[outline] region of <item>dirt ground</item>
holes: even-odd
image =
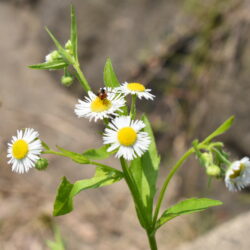
[[[84,95],[80,88],[64,89],[59,82],[59,75],[55,72],[36,71],[29,69],[27,65],[40,62],[48,51],[52,49],[52,44],[44,31],[44,25],[49,25],[63,41],[67,38],[69,17],[67,12],[69,1],[29,0],[0,1],[0,29],[1,33],[0,48],[0,69],[1,73],[0,88],[0,203],[0,250],[39,250],[47,249],[45,241],[53,238],[53,226],[56,225],[60,228],[68,250],[84,250],[93,249],[98,250],[127,249],[132,250],[149,249],[146,236],[138,224],[128,190],[123,181],[101,189],[82,192],[75,198],[75,210],[68,215],[56,218],[52,217],[53,203],[58,185],[62,176],[66,176],[71,181],[91,177],[94,171],[92,166],[83,166],[55,156],[49,156],[49,170],[42,172],[31,170],[28,174],[20,175],[11,172],[10,166],[6,164],[6,144],[19,128],[32,127],[39,131],[41,138],[52,147],[59,145],[70,150],[81,152],[88,148],[101,146],[101,137],[98,131],[98,125],[76,117],[73,110],[78,97]],[[217,48],[223,55],[223,62],[219,61],[220,57],[215,56],[221,67],[213,76],[214,84],[205,87],[203,94],[192,103],[193,114],[186,123],[180,107],[176,102],[183,99],[178,97],[179,85],[176,92],[169,92],[161,88],[161,84],[169,74],[166,68],[171,67],[171,54],[161,65],[153,56],[150,61],[144,60],[154,53],[159,56],[159,51],[164,54],[160,42],[173,31],[173,26],[185,23],[186,18],[180,17],[179,1],[132,1],[119,5],[112,1],[72,1],[78,6],[79,22],[81,26],[90,19],[86,29],[80,29],[81,59],[88,77],[97,87],[102,77],[102,69],[105,58],[109,55],[113,60],[121,80],[126,80],[126,76],[154,80],[150,87],[154,84],[160,97],[155,110],[149,109],[157,134],[161,139],[160,148],[169,143],[173,149],[173,156],[166,160],[169,155],[163,155],[164,159],[171,163],[187,148],[186,143],[195,132],[202,137],[218,125],[225,118],[233,113],[237,114],[237,124],[225,139],[235,157],[250,154],[249,147],[249,86],[248,54],[250,46],[244,39],[244,30],[249,28],[245,12],[235,13],[241,18],[238,23],[233,23],[234,15],[229,16],[228,26],[234,28],[236,39],[226,43],[222,50]],[[186,216],[173,220],[158,233],[159,249],[174,249],[186,241],[191,241],[212,228],[249,209],[249,193],[229,194],[223,184],[216,182],[212,189],[207,189],[206,180],[193,159],[186,164],[183,173],[176,177],[170,186],[167,202],[171,203],[187,195],[201,195],[224,200],[225,205],[206,214]],[[174,132],[172,137],[161,133],[162,129]],[[240,58],[238,63],[224,63],[233,58]],[[111,159],[109,163],[115,167],[119,167],[116,159]],[[184,79],[188,78],[185,70],[173,68],[175,72],[184,71]],[[161,175],[165,175],[167,171],[162,165]],[[138,74],[138,68],[142,64],[142,73]],[[185,55],[186,50],[181,47],[180,51]],[[188,49],[194,45],[187,43]],[[240,46],[244,40],[246,46]],[[237,30],[243,31],[238,35]]]

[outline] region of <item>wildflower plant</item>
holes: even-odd
[[[12,170],[19,173],[27,172],[32,167],[42,170],[47,168],[48,161],[40,155],[52,154],[68,158],[79,164],[88,164],[96,167],[95,175],[89,179],[78,180],[74,183],[63,177],[55,198],[53,216],[60,216],[73,211],[73,198],[83,190],[105,186],[124,180],[129,188],[135,207],[136,212],[140,225],[146,232],[151,250],[157,250],[157,244],[155,236],[158,229],[171,220],[180,215],[202,211],[211,207],[221,205],[221,201],[204,198],[192,198],[181,201],[169,208],[162,208],[162,203],[171,180],[188,157],[195,155],[205,172],[210,178],[225,179],[225,184],[230,191],[237,191],[250,184],[250,162],[247,157],[232,163],[229,159],[229,155],[225,152],[223,143],[215,141],[216,137],[224,133],[231,127],[234,117],[228,119],[212,133],[202,141],[194,140],[191,146],[171,169],[161,187],[157,187],[158,174],[160,163],[160,157],[157,150],[153,132],[149,119],[144,113],[141,117],[136,111],[136,101],[153,101],[156,97],[142,83],[126,83],[120,84],[115,73],[110,59],[107,59],[104,69],[104,86],[97,95],[92,89],[81,70],[78,58],[77,28],[75,12],[72,6],[71,11],[71,28],[70,39],[63,47],[50,31],[46,29],[56,46],[56,50],[47,55],[43,63],[30,66],[32,69],[63,70],[62,85],[69,86],[75,78],[79,81],[86,95],[84,99],[77,102],[74,111],[77,116],[98,122],[102,122],[105,127],[102,135],[103,147],[87,150],[83,153],[76,153],[58,146],[56,151],[52,149],[39,138],[39,133],[31,129],[19,130],[12,139],[8,149],[9,162],[12,166]],[[120,170],[100,162],[113,155],[118,158],[121,165]],[[127,105],[127,101],[131,94],[131,106]]]

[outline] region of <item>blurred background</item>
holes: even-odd
[[[220,138],[225,144],[233,160],[250,154],[250,87],[249,83],[250,75],[250,0],[129,0],[125,1],[107,0],[0,0],[0,53],[1,57],[0,64],[0,142],[1,146],[0,177],[0,250],[46,250],[46,240],[53,239],[53,225],[59,225],[68,250],[102,250],[123,249],[136,250],[147,249],[146,235],[139,227],[126,185],[122,182],[96,190],[83,191],[75,200],[75,210],[67,216],[52,218],[53,203],[60,178],[65,175],[71,181],[90,177],[93,173],[92,167],[78,165],[68,160],[52,156],[48,157],[50,164],[48,170],[43,172],[32,170],[27,174],[19,175],[11,172],[10,166],[6,165],[6,145],[10,137],[15,134],[17,128],[32,127],[39,131],[42,139],[52,147],[56,145],[79,152],[101,145],[101,139],[97,130],[99,125],[78,118],[73,114],[74,105],[84,94],[78,83],[66,89],[59,83],[63,72],[35,71],[26,67],[43,61],[46,54],[53,50],[54,46],[44,29],[46,25],[63,44],[69,37],[70,13],[70,4],[73,3],[76,9],[79,33],[79,52],[82,69],[93,88],[97,90],[103,85],[102,76],[103,67],[107,57],[111,58],[120,81],[136,81],[147,85],[157,97],[154,102],[140,102],[139,111],[148,113],[152,121],[162,159],[160,176],[166,176],[170,167],[189,146],[194,138],[202,139],[231,115],[236,115],[235,124],[229,132]],[[158,232],[159,249],[201,250],[206,249],[249,249],[250,212],[249,212],[250,200],[249,190],[237,193],[229,193],[222,181],[215,181],[208,188],[208,180],[202,168],[198,166],[195,159],[191,158],[173,180],[165,201],[167,206],[185,197],[208,197],[222,200],[224,205],[199,214],[184,216],[174,220]],[[111,160],[111,164],[116,168],[116,161]]]

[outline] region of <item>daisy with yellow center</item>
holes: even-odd
[[[125,106],[125,101],[124,97],[119,94],[112,92],[112,90],[108,88],[106,92],[107,96],[104,98],[98,96],[91,91],[88,92],[88,97],[86,97],[83,101],[78,99],[79,103],[75,105],[75,112],[78,117],[82,117],[89,118],[90,122],[93,118],[95,122],[100,119],[101,120],[105,118],[109,118],[112,116],[116,116],[118,111],[121,111],[121,107]]]
[[[131,120],[130,116],[120,116],[111,121],[106,129],[105,129],[103,137],[104,144],[111,144],[107,151],[110,152],[114,150],[118,150],[116,154],[117,158],[123,157],[127,160],[132,160],[137,157],[139,157],[143,155],[145,151],[147,151],[150,144],[150,138],[147,132],[140,131],[145,127],[144,122],[139,120]]]
[[[238,161],[233,162],[226,172],[225,179],[225,183],[227,188],[231,191],[236,191],[240,190],[249,185],[250,185],[250,162],[248,157],[244,157],[244,158]]]
[[[151,89],[146,89],[145,86],[140,83],[128,83],[126,82],[122,84],[122,86],[117,88],[116,91],[125,95],[131,94],[132,95],[136,95],[139,99],[143,98],[153,100],[155,96],[148,92],[151,92]]]
[[[9,162],[7,163],[12,164],[12,171],[19,173],[22,173],[27,172],[30,168],[34,167],[37,160],[40,159],[40,155],[43,149],[41,141],[37,139],[39,136],[38,132],[31,128],[27,128],[24,130],[17,130],[17,136],[13,136],[11,142],[12,143],[8,143],[8,152],[7,157],[10,158]]]

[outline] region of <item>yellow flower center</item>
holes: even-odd
[[[25,141],[21,139],[19,140],[18,140],[13,144],[12,149],[13,156],[17,159],[22,159],[27,155],[28,151],[28,143]]]
[[[233,172],[229,177],[232,179],[239,177],[244,170],[245,168],[244,164],[240,164],[239,169],[233,170]]]
[[[136,132],[133,128],[129,127],[125,127],[121,129],[118,132],[118,141],[119,141],[121,145],[126,146],[130,146],[134,144],[137,138],[137,136]]]
[[[94,112],[102,112],[108,110],[111,106],[111,102],[107,99],[106,98],[102,100],[101,98],[97,97],[96,98],[93,102],[92,100],[91,107],[91,111]]]
[[[144,85],[143,85],[139,83],[128,83],[127,86],[128,89],[134,91],[142,92],[146,90],[145,89]]]

